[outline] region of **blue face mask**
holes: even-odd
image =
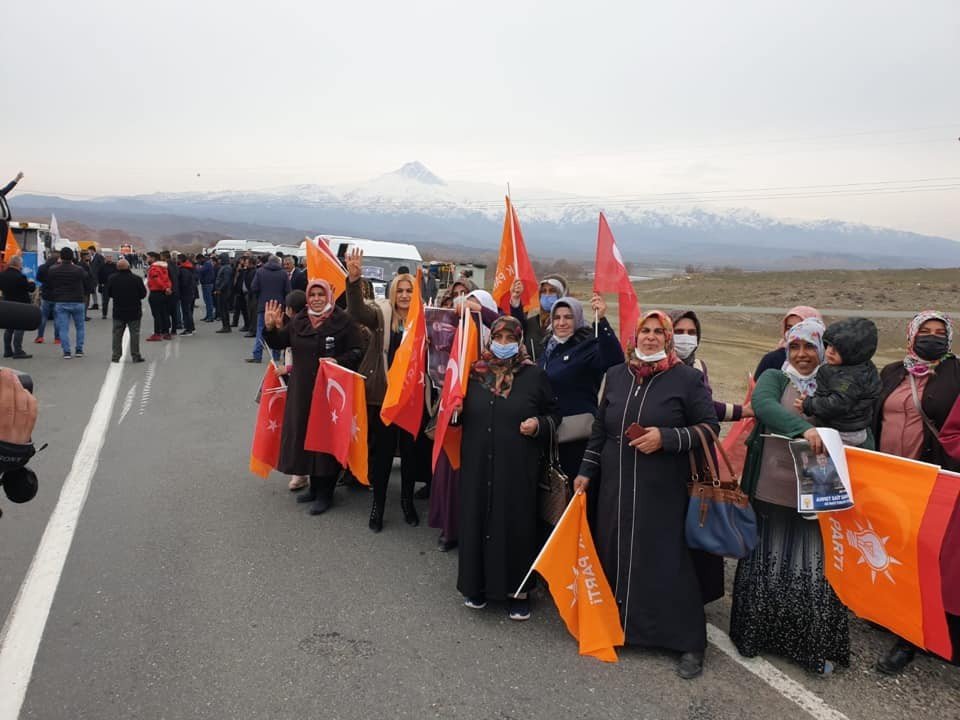
[[[559,298],[557,295],[549,294],[540,294],[540,306],[543,311],[549,313]]]
[[[490,346],[491,352],[498,358],[502,360],[511,358],[517,355],[519,351],[519,344],[515,342],[503,344],[493,341]]]

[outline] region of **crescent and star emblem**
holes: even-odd
[[[342,413],[345,408],[346,402],[346,393],[342,386],[333,378],[328,378],[326,390],[326,397],[328,404],[331,404],[331,390],[335,391],[340,397],[340,408],[332,410],[331,415],[332,422],[337,423],[339,417],[338,412]]]

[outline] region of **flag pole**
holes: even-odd
[[[514,280],[519,280],[519,271],[517,254],[517,250],[512,199],[509,181],[507,185],[508,211],[510,216],[510,226],[513,258]]]
[[[549,547],[558,529],[562,524],[573,505],[573,503],[577,496],[584,492],[579,489],[573,496],[564,511],[547,540],[544,544],[520,585],[514,594],[514,596],[518,595],[534,571],[536,566]]]

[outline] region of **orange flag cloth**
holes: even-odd
[[[581,492],[574,496],[532,567],[546,580],[558,610],[569,631],[579,642],[579,652],[607,662],[618,662],[614,647],[623,645],[625,640],[618,608],[595,549],[586,516],[586,495]]]
[[[7,237],[2,259],[3,263],[7,263],[14,257],[21,254],[22,251],[11,229],[8,225],[7,232]]]
[[[338,298],[346,289],[346,272],[336,256],[334,255],[325,239],[321,236],[311,239],[305,237],[306,245],[307,280],[322,279],[329,283],[333,291],[334,297]]]
[[[523,292],[521,296],[521,304],[526,314],[539,306],[539,285],[527,252],[518,217],[509,197],[506,197],[506,211],[492,296],[505,315],[510,315],[510,300],[513,283],[519,278],[523,283]]]
[[[321,360],[313,391],[304,446],[306,450],[332,454],[342,466],[348,467],[356,478],[365,485],[369,485],[367,459],[367,418],[364,377],[338,365],[334,362]]]
[[[937,466],[871,451],[847,447],[845,451],[855,505],[847,511],[819,514],[819,520],[825,551],[825,573],[840,600],[858,616],[880,624],[906,640],[946,658],[952,656],[952,646],[946,621],[940,563],[945,534],[960,493],[960,476],[943,472]]]
[[[276,374],[273,363],[268,363],[262,382],[260,400],[253,437],[249,465],[250,471],[264,479],[278,464],[284,413],[287,394],[287,388]]]
[[[381,419],[385,425],[397,424],[416,438],[419,434],[425,403],[426,343],[426,329],[420,285],[421,271],[418,267],[413,290],[413,295],[405,322],[402,340],[387,374],[387,388],[381,411]]]

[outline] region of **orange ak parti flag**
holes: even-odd
[[[274,363],[268,363],[262,382],[259,405],[251,448],[249,468],[253,473],[263,478],[268,477],[270,473],[278,464],[281,440],[281,436],[287,393],[287,388],[276,374]]]
[[[404,326],[402,339],[387,374],[387,388],[380,415],[384,425],[397,424],[416,438],[419,434],[425,405],[426,343],[426,329],[421,291],[421,271],[419,267],[414,282],[413,295]]]
[[[858,616],[879,624],[908,641],[948,659],[952,656],[952,646],[945,615],[940,558],[946,532],[960,492],[960,475],[944,472],[937,466],[872,451],[847,447],[845,451],[855,505],[846,511],[820,514],[819,519],[824,546],[826,576],[841,601]]]
[[[329,283],[333,291],[334,298],[338,298],[345,291],[347,274],[337,257],[333,253],[323,236],[318,236],[313,239],[306,237],[306,259],[308,280],[321,279]]]
[[[605,293],[618,293],[619,325],[618,331],[624,349],[635,336],[640,316],[639,303],[621,254],[604,215],[600,212],[596,254],[593,292],[600,294]]]
[[[597,554],[588,525],[586,514],[586,495],[581,492],[575,495],[532,566],[547,582],[558,611],[570,632],[579,642],[579,653],[607,662],[618,662],[614,647],[624,645],[625,639],[618,608]]]
[[[304,446],[306,450],[331,454],[363,484],[369,485],[367,459],[367,415],[364,376],[342,367],[328,360],[321,360],[313,391]]]
[[[539,285],[527,252],[518,217],[509,197],[506,197],[506,212],[493,289],[491,293],[496,303],[505,315],[510,315],[510,300],[513,283],[519,278],[523,283],[523,291],[521,297],[521,304],[526,314],[539,306]]]
[[[461,404],[466,395],[470,369],[479,356],[479,333],[471,313],[464,313],[461,317],[458,329],[455,335],[441,393],[433,449],[432,466],[435,471],[441,451],[445,452],[453,470],[459,470],[461,465],[461,448],[462,432],[460,427],[449,427],[455,406]]]
[[[16,240],[11,228],[8,225],[6,243],[2,256],[2,261],[4,264],[8,263],[10,259],[22,253],[20,246]]]

